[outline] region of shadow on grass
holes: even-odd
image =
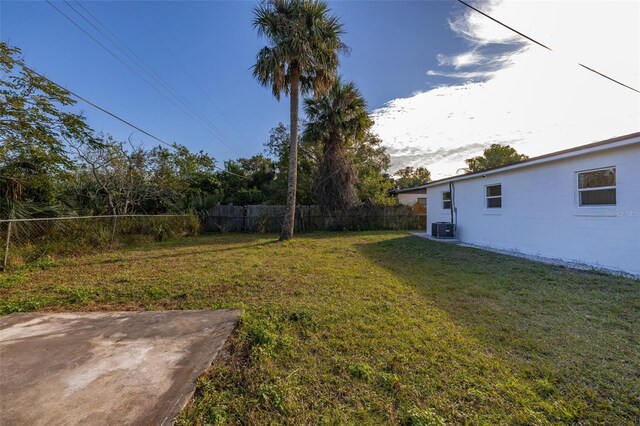
[[[279,241],[279,234],[231,233],[206,233],[196,237],[188,237],[162,242],[155,242],[109,251],[102,254],[64,258],[59,267],[95,266],[97,265],[116,264],[130,261],[129,256],[134,255],[136,261],[151,261],[189,257],[203,254],[238,251],[248,249],[265,248],[279,244],[288,244]],[[295,239],[300,240],[334,239],[338,234],[355,234],[326,231],[320,232],[297,233]],[[356,233],[360,235],[376,235],[381,233],[374,231]],[[159,250],[163,254],[156,254]]]
[[[417,293],[429,299],[470,335],[478,340],[492,353],[510,359],[510,364],[525,374],[539,375],[555,384],[564,392],[597,395],[597,399],[608,398],[623,417],[639,419],[640,407],[633,379],[640,367],[640,281],[631,279],[549,265],[509,256],[407,236],[358,246],[359,251],[372,261],[392,272],[403,281],[417,289]]]
[[[272,246],[279,243],[276,236],[268,241],[264,241],[270,235],[244,234],[224,234],[228,237],[219,234],[215,236],[207,235],[157,243],[149,243],[139,246],[110,251],[98,256],[85,256],[69,259],[60,264],[60,267],[67,267],[90,266],[109,264],[115,264],[131,261],[131,256],[135,256],[135,262],[143,262],[190,257],[204,254],[237,251],[248,249]],[[243,242],[238,243],[239,238],[243,238]],[[160,250],[161,254],[157,254]],[[111,256],[106,258],[103,256]]]

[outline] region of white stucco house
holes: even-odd
[[[427,234],[432,235],[433,222],[452,222],[456,238],[464,243],[579,263],[640,275],[640,132],[536,157],[483,172],[455,176],[428,183],[419,188],[426,190],[427,204]]]

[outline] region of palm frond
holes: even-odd
[[[341,40],[344,30],[337,16],[330,14],[328,4],[320,0],[266,0],[254,9],[253,26],[260,36],[267,39],[268,45],[259,52],[253,70],[254,77],[264,86],[270,86],[277,100],[282,93],[289,94],[289,74],[293,66],[300,71],[301,91],[303,95],[313,93],[317,97],[327,92],[333,83],[339,63],[339,54],[347,52],[347,48]]]
[[[256,57],[256,62],[252,68],[252,74],[261,85],[265,87],[271,87],[274,97],[279,100],[281,92],[288,93],[288,86],[286,76],[286,69],[285,62],[279,58],[279,53],[277,49],[273,49],[268,47],[263,47],[258,53]]]
[[[362,138],[373,123],[368,115],[366,102],[360,93],[355,84],[351,82],[344,83],[338,77],[324,96],[304,99],[304,110],[309,120],[302,135],[308,140],[323,144],[330,143],[339,143],[345,148],[351,140]],[[338,134],[338,138],[329,138],[334,134]]]

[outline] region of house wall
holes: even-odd
[[[426,190],[424,190],[418,193],[398,193],[397,195],[399,204],[412,206],[416,204],[418,200],[418,198],[425,198],[426,196]]]
[[[518,251],[522,253],[585,263],[600,267],[620,270],[640,275],[640,143],[545,163],[454,182],[457,217],[457,237],[463,242],[503,249]],[[616,186],[617,206],[603,207],[578,207],[577,171],[616,166]],[[428,233],[431,233],[431,222],[450,221],[450,211],[442,209],[442,192],[449,191],[449,183],[428,187]],[[485,209],[485,185],[502,184],[502,209]]]

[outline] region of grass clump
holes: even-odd
[[[433,409],[422,409],[412,408],[408,412],[403,425],[410,426],[445,426],[446,424],[443,418],[437,415]]]
[[[8,300],[0,301],[0,315],[4,315],[19,312],[28,312],[36,310],[42,306],[43,302],[38,298],[27,298],[29,299],[12,300]]]
[[[348,369],[350,375],[355,378],[367,380],[370,380],[373,374],[373,368],[364,362],[358,362],[349,366]]]

